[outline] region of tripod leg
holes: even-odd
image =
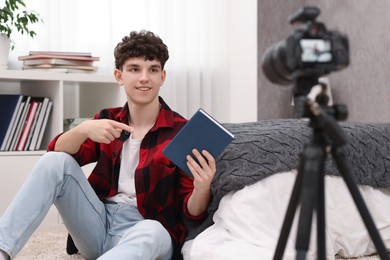
[[[290,232],[293,221],[298,204],[299,200],[302,183],[302,176],[303,160],[301,160],[298,169],[298,173],[294,185],[291,197],[288,206],[282,227],[279,237],[278,243],[275,252],[273,259],[276,260],[281,260],[284,254],[285,248]]]
[[[321,170],[320,174],[320,178],[318,180],[318,193],[317,214],[317,258],[320,259],[325,259],[326,257],[325,226],[326,228],[325,217],[325,169],[324,166]]]
[[[319,146],[312,145],[307,147],[304,152],[304,156],[305,162],[303,172],[301,199],[301,209],[299,218],[296,242],[296,246],[297,252],[296,259],[305,259],[309,247],[311,228],[313,213],[314,209],[318,207],[318,186],[320,183],[319,178],[323,178],[319,175],[323,175],[324,170],[325,154],[324,150]],[[318,258],[322,260],[326,258]]]
[[[332,149],[332,154],[338,168],[347,186],[363,220],[373,242],[377,250],[379,255],[382,260],[386,259],[389,260],[389,254],[386,249],[378,231],[370,214],[358,189],[352,174],[351,166],[349,164],[344,154],[340,148]]]

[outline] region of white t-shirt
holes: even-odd
[[[107,199],[109,201],[125,203],[137,207],[136,197],[134,176],[136,168],[139,162],[140,147],[141,145],[142,139],[133,139],[131,134],[130,136],[124,143],[122,148],[121,157],[121,164],[118,183],[118,194],[112,197]]]

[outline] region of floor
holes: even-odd
[[[15,258],[15,260],[69,260],[73,259],[74,260],[78,259],[79,260],[84,259],[79,255],[75,255],[69,256],[66,252],[66,246],[67,232],[63,225],[54,225],[56,226],[44,227],[40,228],[35,232],[21,252]]]
[[[79,255],[75,255],[69,256],[66,252],[66,244],[67,232],[63,225],[54,225],[56,226],[41,227],[35,232],[21,252],[18,255],[15,260],[79,260],[85,259]],[[352,258],[355,260],[380,260],[379,256],[366,256],[368,257]],[[337,260],[341,260],[345,258],[337,258]]]

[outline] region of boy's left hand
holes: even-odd
[[[211,183],[213,179],[216,172],[216,166],[214,157],[210,153],[205,150],[202,151],[202,155],[197,149],[192,149],[193,155],[198,160],[199,164],[195,161],[193,157],[187,154],[187,165],[194,177],[194,188],[200,191],[209,191],[210,189]]]

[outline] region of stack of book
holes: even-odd
[[[98,68],[97,66],[94,66],[94,62],[101,60],[99,57],[94,57],[91,53],[87,52],[58,52],[36,51],[30,51],[28,55],[23,56],[19,56],[18,59],[23,62],[23,70],[38,70],[58,72],[71,73],[87,73],[96,72]]]
[[[0,151],[30,151],[39,150],[53,104],[47,97],[33,97],[25,95],[13,94],[0,94],[0,111],[2,111],[0,118]]]

